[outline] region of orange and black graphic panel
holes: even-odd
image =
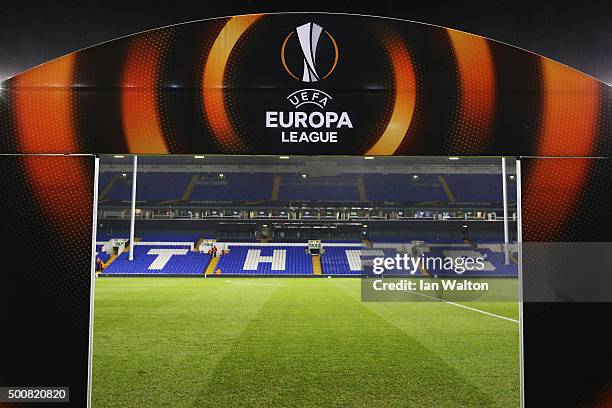
[[[558,406],[607,407],[612,390],[612,351],[609,346],[610,337],[606,330],[612,323],[612,303],[606,300],[611,287],[609,253],[612,241],[612,221],[608,215],[612,204],[612,160],[608,158],[595,159],[583,158],[523,158],[522,163],[523,237],[523,291],[524,295],[523,332],[526,406]],[[587,299],[575,297],[582,287],[586,288]],[[554,389],[542,386],[542,378],[557,385]],[[553,288],[552,298],[546,294],[548,288]]]
[[[301,13],[238,16],[188,23],[149,31],[95,46],[51,61],[2,83],[0,115],[0,151],[39,153],[217,153],[368,154],[606,156],[611,153],[612,112],[610,87],[573,69],[540,56],[472,34],[413,22],[360,16]]]
[[[7,386],[36,385],[70,387],[69,398],[72,406],[86,406],[87,396],[91,269],[94,158],[90,156],[71,157],[65,156],[0,156],[0,189],[2,196],[0,203],[0,237],[3,249],[7,255],[0,272],[0,319],[3,354],[0,372],[0,384]]]

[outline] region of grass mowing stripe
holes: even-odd
[[[99,280],[96,289],[96,316],[94,336],[94,407],[117,406],[135,407],[162,406],[419,406],[427,407],[482,406],[510,407],[518,404],[518,346],[518,334],[514,333],[515,325],[437,302],[391,303],[361,303],[359,285],[348,279],[233,279],[231,284],[220,279],[122,278]],[[512,306],[496,304],[496,314],[512,314]]]
[[[237,338],[274,288],[254,288],[246,294],[243,289],[236,289],[208,279],[122,278],[100,280],[96,286],[96,313],[94,335],[93,388],[93,407],[111,407],[188,406],[201,385],[213,371],[215,365],[229,348],[232,340]],[[118,298],[115,294],[116,289],[125,296]],[[133,291],[124,292],[126,287],[132,287]]]
[[[427,406],[447,407],[496,405],[488,396],[464,380],[461,375],[411,337],[352,299],[329,283],[324,283],[316,290],[293,285],[279,286],[251,322],[241,337],[218,365],[196,405],[228,407],[245,406]]]
[[[519,334],[517,326],[503,320],[490,318],[458,308],[450,308],[443,303],[436,301],[394,302],[367,302],[361,303],[360,290],[349,290],[344,291],[358,302],[374,312],[402,331],[411,335],[447,364],[457,370],[464,379],[489,396],[493,401],[492,406],[505,406],[514,407],[519,405],[520,368],[519,349]],[[507,302],[486,303],[486,306],[495,306],[500,313],[511,315],[518,307],[515,303]]]
[[[421,293],[415,292],[411,294],[431,299],[435,301],[444,303],[487,315],[510,321],[519,324],[518,307],[518,302],[500,301],[482,301],[468,302],[471,303],[477,303],[480,308],[476,308],[463,304],[467,302],[453,302],[441,299]],[[355,285],[342,285],[336,284],[333,286],[340,288],[361,288],[359,280]],[[494,313],[490,310],[488,311],[483,309],[491,309],[495,310],[500,309],[505,313],[509,312],[513,317],[507,316],[501,313]],[[517,307],[508,310],[507,304],[514,303]],[[352,281],[357,279],[346,278]],[[502,307],[497,307],[502,304]],[[518,293],[517,298],[518,300]]]

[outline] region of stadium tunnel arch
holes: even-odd
[[[83,210],[83,203],[94,203],[95,154],[207,154],[211,153],[292,155],[309,154],[554,157],[586,159],[530,159],[523,183],[523,207],[527,210],[524,235],[531,240],[551,241],[583,237],[586,229],[603,238],[602,225],[577,226],[574,221],[576,212],[593,204],[601,190],[601,167],[588,158],[609,157],[612,147],[612,92],[610,87],[584,74],[546,58],[486,38],[446,28],[387,18],[330,13],[283,13],[223,17],[161,28],[118,39],[63,56],[4,81],[0,87],[0,151],[7,165],[6,185],[13,186],[20,201],[6,200],[3,204],[23,242],[36,239],[30,223],[37,218],[58,245],[58,252],[69,253],[75,269],[90,265],[91,248],[75,246],[75,238],[91,233],[91,219],[76,220],[69,214]],[[294,111],[285,97],[300,89],[318,87],[333,98],[325,109],[351,118],[352,127],[337,129],[338,143],[285,143],[280,128],[262,126],[266,113]],[[321,81],[305,82],[288,74],[280,58],[282,42],[290,32],[308,22],[315,23],[335,40],[321,50],[330,53],[333,69]],[[80,318],[89,316],[90,282],[58,276],[57,287],[74,288],[60,293],[59,305],[79,304]],[[293,67],[308,63],[312,72],[318,69],[297,44],[289,44]],[[58,265],[67,260],[50,253],[48,259]],[[564,194],[550,196],[551,183]],[[529,219],[528,213],[545,215]],[[74,399],[87,398],[77,392]]]

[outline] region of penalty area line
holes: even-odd
[[[435,297],[420,293],[413,292],[413,294],[433,299],[441,302],[459,307],[483,314],[509,321],[519,324],[519,320],[514,319],[504,316],[499,315],[474,308],[461,304],[453,302],[440,299]]]

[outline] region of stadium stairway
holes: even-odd
[[[104,269],[105,269],[113,262],[118,258],[118,255],[110,255],[109,259],[104,263]]]
[[[358,180],[358,188],[360,201],[368,201],[367,198],[365,183],[362,175],[359,175]]]
[[[312,262],[313,274],[316,275],[322,275],[322,271],[321,260],[320,255],[314,255],[316,256],[312,256]]]
[[[427,269],[422,265],[420,265],[419,268],[420,271],[423,276],[431,276]]]
[[[205,275],[211,275],[215,273],[215,270],[220,258],[218,257],[212,257],[205,271]]]
[[[116,181],[120,176],[119,173],[112,178],[99,194],[99,200],[103,200],[106,198],[105,197],[112,188],[114,184]]]
[[[124,249],[124,252],[123,253],[129,252],[131,244],[130,245],[126,245]],[[134,240],[134,242],[138,242],[142,240],[141,239],[140,237],[135,237]]]
[[[273,185],[271,199],[272,200],[278,200],[279,191],[280,187],[281,177],[280,175],[276,175],[274,176]]]
[[[105,263],[104,261],[104,269],[108,268],[108,266],[112,264],[119,256],[120,254],[118,255],[110,255],[108,259]],[[141,238],[135,238],[135,241],[139,240]],[[129,250],[129,246],[125,248]]]
[[[441,175],[439,177],[438,175],[438,180],[443,188],[446,195],[449,201],[449,202],[453,202],[457,201],[449,186],[445,178]]]
[[[194,188],[196,182],[198,178],[198,175],[193,175],[190,181],[181,198],[182,201],[188,201],[191,194]]]

